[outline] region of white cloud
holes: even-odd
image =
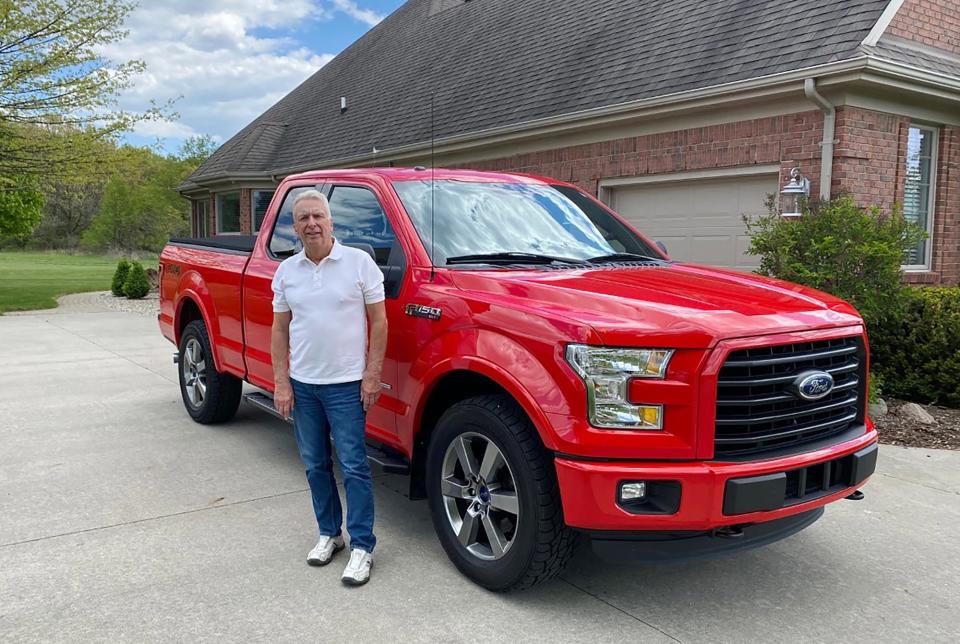
[[[339,10],[347,14],[356,19],[366,23],[371,26],[376,26],[385,17],[372,10],[359,8],[356,3],[351,0],[333,0],[334,6]]]
[[[177,98],[173,109],[180,114],[179,121],[143,123],[135,131],[138,136],[168,138],[167,147],[174,150],[182,139],[197,134],[209,134],[221,141],[230,137],[333,58],[332,54],[309,51],[293,37],[310,24],[331,19],[331,10],[310,0],[167,0],[163,2],[145,2],[127,18],[126,25],[130,35],[121,42],[111,44],[101,49],[104,56],[117,62],[138,58],[146,63],[147,69],[120,98],[120,108],[130,111],[146,110],[152,99],[160,103]],[[350,1],[343,7],[336,1],[337,8],[367,23],[377,14],[358,8]]]

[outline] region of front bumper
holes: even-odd
[[[569,526],[590,531],[706,531],[729,526],[740,526],[773,521],[809,512],[849,495],[865,482],[875,469],[877,434],[872,428],[859,437],[806,453],[755,462],[667,461],[648,462],[598,461],[557,457],[555,461],[565,520]],[[618,487],[624,481],[678,481],[680,485],[679,507],[671,514],[640,514],[629,512],[617,503]]]

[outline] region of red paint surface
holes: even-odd
[[[282,200],[290,187],[326,182],[369,186],[377,194],[404,250],[408,267],[399,296],[387,300],[390,339],[382,380],[391,385],[368,417],[368,434],[411,457],[428,396],[440,379],[455,370],[469,370],[494,380],[524,407],[547,448],[568,456],[609,459],[602,463],[558,457],[556,463],[567,522],[580,527],[600,529],[687,529],[719,526],[724,482],[732,476],[750,476],[835,458],[877,440],[871,426],[857,441],[786,459],[732,465],[704,462],[712,457],[717,372],[729,352],[741,348],[863,334],[862,320],[849,305],[829,295],[789,283],[736,272],[682,264],[653,269],[592,268],[561,271],[430,269],[429,257],[389,183],[426,177],[423,172],[409,169],[318,171],[290,177],[281,184],[267,213],[258,242],[250,257],[169,246],[162,253],[160,328],[166,337],[177,344],[183,307],[190,299],[198,306],[211,334],[217,367],[271,392],[270,327],[272,320],[270,281],[279,262],[267,254],[267,239]],[[585,386],[562,357],[568,343],[631,347],[669,347],[677,350],[663,381],[634,380],[629,387],[632,401],[664,404],[665,430],[657,432],[610,431],[591,427],[587,419]],[[636,517],[616,508],[613,489],[622,477],[678,479],[684,482],[681,513],[665,517]],[[435,178],[483,182],[559,183],[533,176],[436,169]],[[444,311],[440,321],[407,316],[402,310],[409,303],[426,304]],[[810,509],[843,495],[837,495],[743,520],[767,520]],[[687,462],[659,462],[655,459],[682,459]]]

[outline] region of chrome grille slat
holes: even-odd
[[[841,423],[846,424],[856,418],[856,413],[854,412],[830,421],[797,428],[786,431],[764,435],[764,440],[770,440],[792,436],[832,427]],[[736,436],[732,436],[728,438],[720,438],[716,439],[716,444],[730,444],[748,441],[752,442],[756,440],[755,436],[746,435],[742,437]]]
[[[794,396],[790,394],[759,398],[741,398],[717,399],[717,406],[750,406],[797,400]],[[855,388],[859,385],[859,379],[854,378],[846,382],[836,385],[833,391],[838,392],[846,391]]]
[[[725,419],[716,419],[717,426],[726,425],[751,425],[761,423],[768,423],[800,417],[808,415],[812,412],[818,413],[835,409],[856,405],[857,401],[857,395],[842,400],[828,404],[819,406],[813,409],[806,408],[791,412],[760,417],[741,417]]]
[[[759,454],[812,441],[843,432],[856,422],[862,422],[862,410],[865,393],[865,348],[859,336],[753,348],[735,351],[728,356],[718,376],[715,433],[715,453],[717,457]],[[834,377],[835,385],[832,391],[821,400],[809,401],[794,395],[789,388],[799,374],[811,370],[825,371]]]
[[[808,369],[803,369],[789,375],[763,379],[735,379],[719,380],[720,386],[752,386],[768,384],[779,384],[792,382],[800,372]],[[855,371],[859,368],[859,363],[855,362],[851,364],[840,367],[822,369],[834,376]]]
[[[844,347],[844,348],[804,354],[798,354],[794,356],[788,356],[773,358],[763,358],[748,360],[728,360],[724,366],[748,367],[800,362],[856,353],[857,347]]]

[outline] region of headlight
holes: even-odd
[[[664,378],[673,349],[639,349],[598,347],[582,345],[568,345],[566,352],[567,361],[583,380],[587,389],[589,419],[592,425],[602,428],[641,430],[659,430],[663,428],[663,405],[653,404],[634,405],[628,401],[627,382],[632,378]]]

